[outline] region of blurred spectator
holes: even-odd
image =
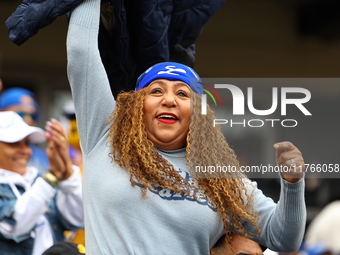
[[[82,244],[78,244],[70,242],[59,242],[55,244],[43,253],[42,255],[78,255],[85,254],[85,248]]]
[[[22,88],[10,88],[3,92],[0,96],[0,111],[14,111],[18,113],[25,121],[28,125],[32,126],[36,126],[40,115],[38,106],[35,95],[30,91],[26,89]],[[33,166],[38,169],[41,174],[45,173],[48,168],[49,164],[47,156],[44,150],[30,142],[30,147],[33,153],[29,163],[30,166]]]
[[[63,115],[61,121],[65,127],[67,135],[69,142],[69,153],[73,164],[79,167],[82,174],[82,155],[80,147],[79,137],[76,119],[74,104],[72,100],[68,100],[65,104],[63,108]],[[68,240],[74,243],[85,245],[85,234],[84,229],[80,229],[73,231],[66,231],[65,234]]]
[[[230,244],[225,240],[226,235],[223,235],[217,242],[211,250],[210,253],[212,255],[261,255],[266,249],[267,248],[263,246],[250,239],[234,234],[232,234]]]
[[[309,255],[334,254],[340,254],[340,200],[331,203],[324,207],[320,213],[314,218],[309,227],[306,233],[305,244],[305,249]]]
[[[56,241],[65,241],[63,231],[83,228],[83,214],[81,184],[78,167],[72,165],[68,152],[68,144],[63,127],[58,121],[52,120],[47,123],[45,136],[42,129],[27,125],[19,115],[12,111],[0,112],[0,254],[40,255]],[[49,172],[41,176],[36,168],[28,166],[29,159],[32,153],[28,142],[44,142],[46,137],[48,141],[47,152],[50,163]]]
[[[76,119],[74,104],[72,100],[68,100],[70,101],[67,101],[63,108],[63,115],[61,119],[61,121],[65,127],[70,146],[69,150],[72,162],[81,168],[82,166],[82,158],[80,146],[78,130],[77,126]]]

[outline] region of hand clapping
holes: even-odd
[[[54,119],[52,119],[46,123],[46,131],[45,135],[47,139],[48,143],[46,150],[47,155],[49,159],[50,165],[49,171],[54,175],[60,180],[65,180],[71,176],[73,171],[72,168],[72,163],[69,154],[69,146],[65,131],[61,123]]]

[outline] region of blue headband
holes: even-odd
[[[34,121],[38,121],[40,117],[38,106],[35,95],[30,91],[26,89],[17,87],[13,87],[15,88],[10,88],[0,94],[0,111],[2,111],[9,107],[16,105],[20,105],[21,103],[21,99],[23,96],[27,96],[31,97],[34,101],[35,102],[31,104],[36,110],[36,111],[33,116]]]
[[[153,81],[157,79],[166,79],[172,81],[181,81],[189,85],[192,90],[200,95],[204,94],[203,93],[201,80],[197,73],[191,68],[185,65],[179,63],[171,62],[165,62],[159,63],[154,65],[147,70],[138,77],[136,84],[136,89],[137,91],[149,85]]]

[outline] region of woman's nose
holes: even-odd
[[[176,98],[174,94],[172,93],[166,93],[165,95],[164,93],[163,104],[166,105],[168,107],[172,107],[176,105]]]

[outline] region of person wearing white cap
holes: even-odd
[[[27,89],[19,87],[12,87],[3,91],[0,95],[0,111],[13,111],[17,113],[21,116],[28,125],[32,126],[36,126],[40,118],[40,112],[38,102],[36,97],[34,93]],[[31,142],[30,147],[32,151],[32,155],[30,159],[29,165],[34,167],[38,169],[41,174],[45,173],[49,166],[48,158],[44,149]]]
[[[321,255],[322,254],[340,254],[340,200],[336,200],[326,205],[315,217],[314,217],[307,230],[305,238],[305,248],[309,254]]]
[[[0,112],[0,254],[40,255],[57,241],[64,241],[63,231],[77,229],[83,227],[82,187],[78,168],[72,165],[68,152],[68,144],[65,133],[61,124],[53,119],[46,124],[46,133],[40,128],[27,125],[17,113],[10,111]],[[50,167],[48,172],[42,176],[37,169],[28,165],[32,152],[29,146],[29,142],[41,143],[47,139],[48,143],[46,151],[50,162]]]

